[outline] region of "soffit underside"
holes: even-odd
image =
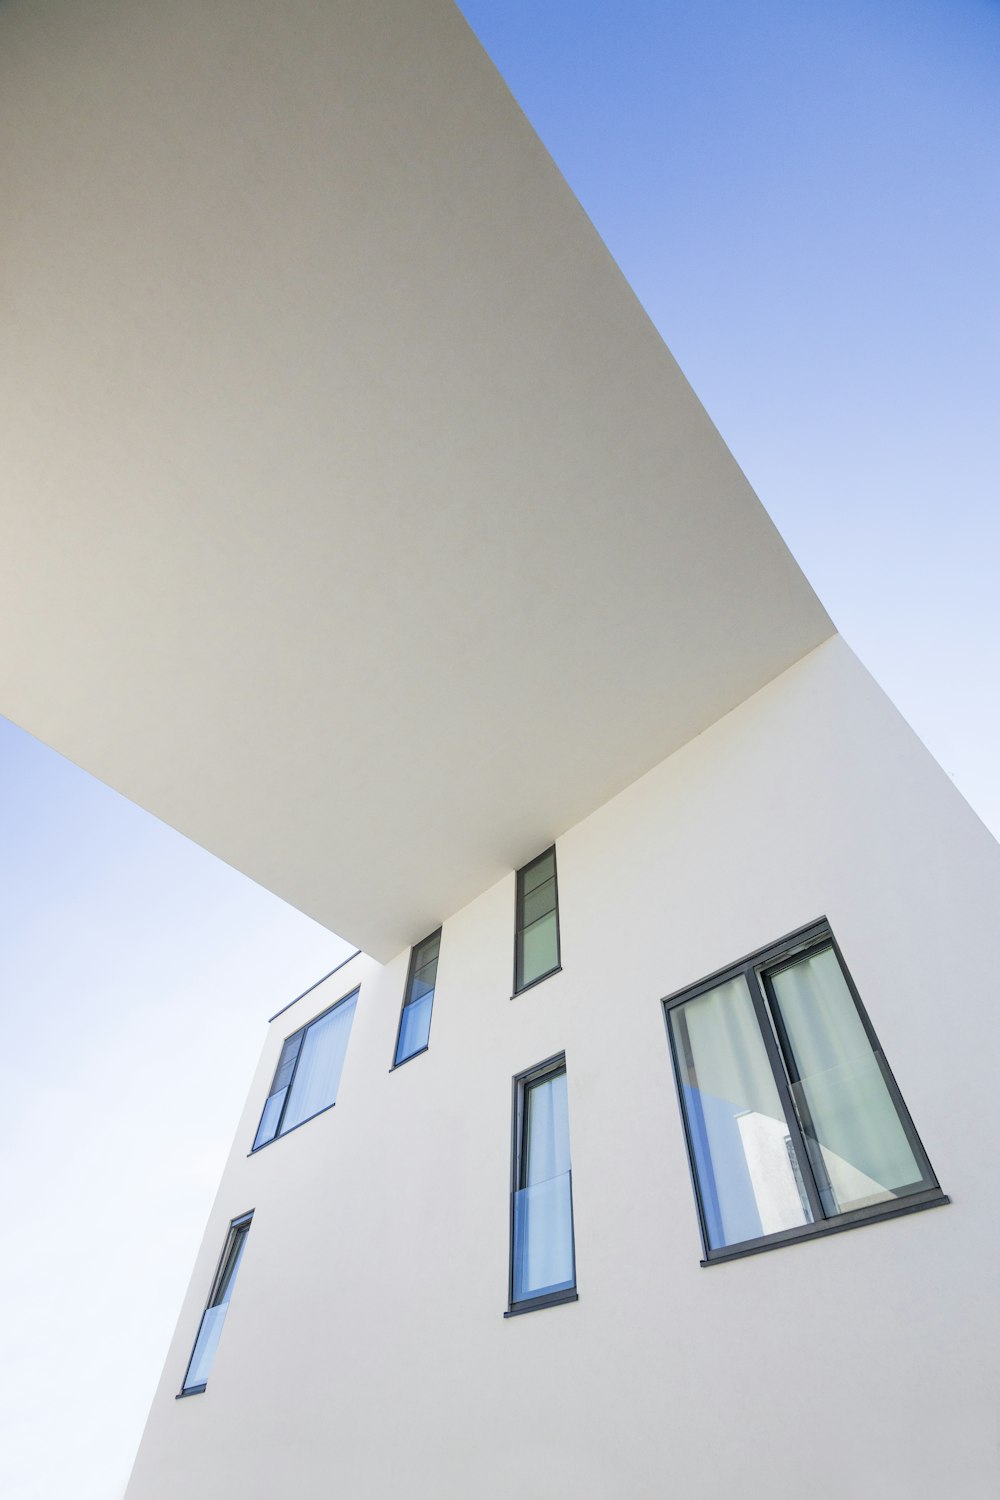
[[[0,710],[109,784],[378,958],[391,957],[831,634],[825,613],[581,210],[456,11],[434,0],[278,8],[265,4],[25,3],[0,11],[0,117],[6,125],[10,309],[5,321],[6,576],[1,603]]]

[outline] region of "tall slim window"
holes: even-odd
[[[707,1262],[945,1201],[829,927],[820,922],[664,1002],[692,1166]]]
[[[560,969],[560,948],[555,850],[554,846],[517,872],[516,893],[516,924],[514,992],[517,993]]]
[[[359,990],[355,990],[299,1031],[287,1038],[283,1046],[252,1149],[256,1150],[335,1104]]]
[[[232,1221],[213,1284],[207,1307],[203,1313],[195,1343],[182,1386],[182,1394],[189,1395],[204,1391],[221,1334],[236,1277],[244,1251],[252,1217],[252,1212]]]
[[[441,937],[441,928],[412,949],[398,1032],[394,1062],[396,1066],[427,1049],[435,989]]]
[[[565,1056],[561,1055],[515,1078],[511,1210],[511,1253],[508,1315],[576,1298],[575,1255]]]

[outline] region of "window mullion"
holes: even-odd
[[[819,1133],[815,1128],[805,1091],[800,1087],[799,1096],[800,1101],[798,1113],[802,1115],[803,1133],[808,1129],[810,1139],[816,1147],[810,1155],[810,1163],[822,1203],[825,1199],[824,1217],[835,1216],[838,1211],[836,1200],[819,1145]],[[761,981],[766,995],[767,1009],[773,1022],[773,1029],[776,1034],[778,1051],[782,1059],[791,1086],[801,1083],[801,1076],[772,979],[768,970],[761,973]]]
[[[508,1306],[512,1307],[514,1303],[515,1271],[515,1228],[516,1218],[515,1209],[516,1195],[520,1187],[523,1140],[523,1128],[525,1101],[525,1088],[523,1079],[515,1078],[513,1086],[514,1093],[512,1119],[512,1152],[511,1171],[509,1285]]]
[[[283,1101],[272,1139],[277,1139],[281,1133],[281,1128],[292,1094],[293,1087],[306,1036],[309,1029],[308,1025],[301,1030],[299,1043]]]
[[[814,1223],[822,1223],[826,1217],[813,1169],[812,1162],[793,1101],[788,1077],[767,1011],[764,994],[754,968],[751,964],[744,971],[753,1007],[786,1121],[795,1156],[799,1164]]]

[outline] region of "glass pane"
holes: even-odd
[[[247,1238],[249,1225],[233,1230],[225,1261],[219,1275],[217,1288],[212,1301],[213,1307],[229,1302]]]
[[[437,961],[440,949],[440,933],[436,933],[417,946],[415,958],[415,968],[419,970],[428,963]]]
[[[426,969],[418,969],[409,988],[409,994],[406,998],[406,1005],[412,1005],[416,1001],[422,1001],[428,995],[433,995],[436,977],[436,963],[429,963]]]
[[[541,884],[555,875],[555,862],[554,849],[550,849],[533,864],[519,872],[520,882],[520,894],[525,896]]]
[[[254,1143],[253,1150],[273,1139],[276,1131],[282,1107],[287,1091],[287,1087],[271,1095],[266,1102]]]
[[[291,1078],[295,1062],[302,1039],[303,1031],[287,1038],[283,1046],[271,1088],[272,1095],[286,1088]]]
[[[522,988],[536,979],[558,967],[558,938],[556,913],[552,911],[517,936],[518,956],[518,988]]]
[[[829,1216],[923,1190],[933,1182],[928,1166],[901,1118],[883,1073],[880,1055],[874,1051],[833,949],[827,948],[769,976],[777,1003],[774,1007],[777,1033],[785,1056],[800,1124],[807,1142],[825,1213]]]
[[[184,1384],[186,1390],[206,1383],[218,1344],[228,1307],[228,1302],[207,1309],[203,1315],[201,1323]]]
[[[525,895],[522,905],[521,926],[526,927],[548,913],[554,911],[556,906],[555,880],[553,876]]]
[[[425,940],[414,949],[412,968],[404,1004],[408,1006],[433,993],[436,982],[436,975],[440,946],[440,932]]]
[[[528,1186],[568,1172],[570,1168],[567,1084],[566,1072],[562,1071],[526,1085],[525,1094],[520,1186]]]
[[[309,1026],[305,1032],[282,1126],[282,1134],[335,1102],[357,999],[355,994]]]
[[[568,1170],[555,1177],[526,1186],[514,1195],[514,1258],[513,1299],[515,1303],[556,1291],[571,1289],[575,1283],[572,1224],[571,1174]]]
[[[709,1247],[716,1249],[812,1222],[811,1216],[774,1079],[745,979],[740,976],[670,1011],[670,1020],[681,1076],[681,1090]]]
[[[410,1004],[425,997],[429,994],[433,994],[436,980],[437,959],[435,958],[432,962],[415,971],[412,977],[409,992],[405,1003]]]
[[[513,1300],[517,1302],[554,1291],[570,1289],[574,1284],[571,1183],[566,1072],[562,1070],[524,1086],[519,1188],[514,1198],[514,1247]]]
[[[395,1062],[399,1063],[428,1045],[433,999],[433,989],[424,998],[403,1008]]]
[[[250,1223],[248,1219],[231,1228],[209,1306],[203,1314],[183,1387],[184,1391],[206,1384],[221,1333],[232,1291],[248,1237]]]

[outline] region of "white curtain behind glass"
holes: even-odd
[[[567,1086],[566,1073],[561,1074],[531,1086],[527,1092],[527,1118],[525,1128],[525,1148],[527,1155],[525,1186],[549,1179],[570,1170]]]
[[[837,1213],[896,1196],[901,1188],[914,1191],[925,1185],[922,1171],[907,1136],[834,951],[829,947],[773,975],[771,979],[792,1052],[793,1092],[805,1131],[811,1125],[830,1185],[819,1183],[826,1213]]]
[[[745,979],[740,975],[670,1012],[683,1072],[684,1096],[710,1247],[717,1248],[808,1223],[811,1216],[800,1192],[784,1114]]]
[[[282,1127],[284,1133],[335,1102],[356,1004],[356,996],[352,996],[309,1027],[303,1039]]]
[[[515,1205],[516,1232],[515,1301],[573,1284],[572,1210],[566,1074],[562,1073],[531,1086],[526,1090],[522,1174],[522,1187]]]

